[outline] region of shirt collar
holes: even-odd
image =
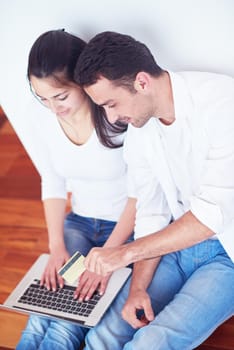
[[[188,86],[187,86],[184,78],[181,73],[176,73],[168,71],[169,76],[170,78],[172,89],[173,101],[174,103],[175,117],[177,120],[187,118],[191,109],[191,97],[189,94]]]

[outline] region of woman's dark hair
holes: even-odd
[[[85,41],[72,34],[68,33],[63,30],[52,30],[44,33],[37,38],[32,47],[29,54],[28,61],[27,76],[30,83],[30,76],[34,76],[38,78],[42,78],[51,77],[62,84],[76,83],[74,79],[74,72],[78,58],[86,45]],[[122,144],[116,143],[113,138],[117,135],[123,133],[127,129],[126,125],[120,124],[110,124],[106,117],[104,109],[96,104],[88,97],[90,101],[92,119],[98,138],[103,145],[110,148],[122,147]]]

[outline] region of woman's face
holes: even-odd
[[[36,96],[44,106],[48,107],[57,117],[62,118],[67,118],[71,117],[77,113],[81,108],[84,108],[84,104],[87,103],[87,97],[81,88],[77,85],[73,83],[67,85],[63,85],[51,77],[43,78],[38,78],[34,76],[31,76],[30,81],[33,91]]]

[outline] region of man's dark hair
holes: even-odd
[[[155,76],[159,76],[163,71],[157,64],[149,49],[142,43],[127,35],[115,32],[107,31],[99,34],[90,40],[80,55],[76,65],[74,76],[75,81],[82,86],[85,87],[95,84],[101,75],[109,80],[114,81],[115,85],[127,86],[130,89],[138,72],[143,71]]]

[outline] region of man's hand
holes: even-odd
[[[141,328],[147,325],[149,322],[154,320],[154,314],[149,296],[146,291],[142,290],[135,290],[137,291],[130,292],[129,296],[122,311],[122,315],[123,319],[127,322],[134,328]],[[144,313],[139,317],[137,317],[137,313],[138,315],[140,311]]]
[[[93,248],[89,253],[85,259],[84,264],[86,269],[99,275],[106,276],[110,273],[120,268],[128,265],[130,261],[127,261],[127,256],[126,251],[127,244],[126,246],[122,246],[110,248]]]
[[[61,250],[60,252],[56,252],[56,254],[51,254],[49,258],[48,262],[41,278],[40,285],[44,285],[49,290],[51,290],[56,291],[58,285],[62,288],[64,284],[64,281],[62,277],[58,275],[57,271],[58,271],[69,258],[70,257],[67,251],[65,250]]]
[[[74,298],[76,299],[78,298],[81,303],[84,299],[86,301],[90,299],[93,295],[96,290],[100,293],[98,294],[103,295],[106,289],[107,285],[108,282],[111,275],[109,274],[108,276],[104,277],[88,271],[84,271],[82,275],[80,276],[78,285],[74,294]]]

